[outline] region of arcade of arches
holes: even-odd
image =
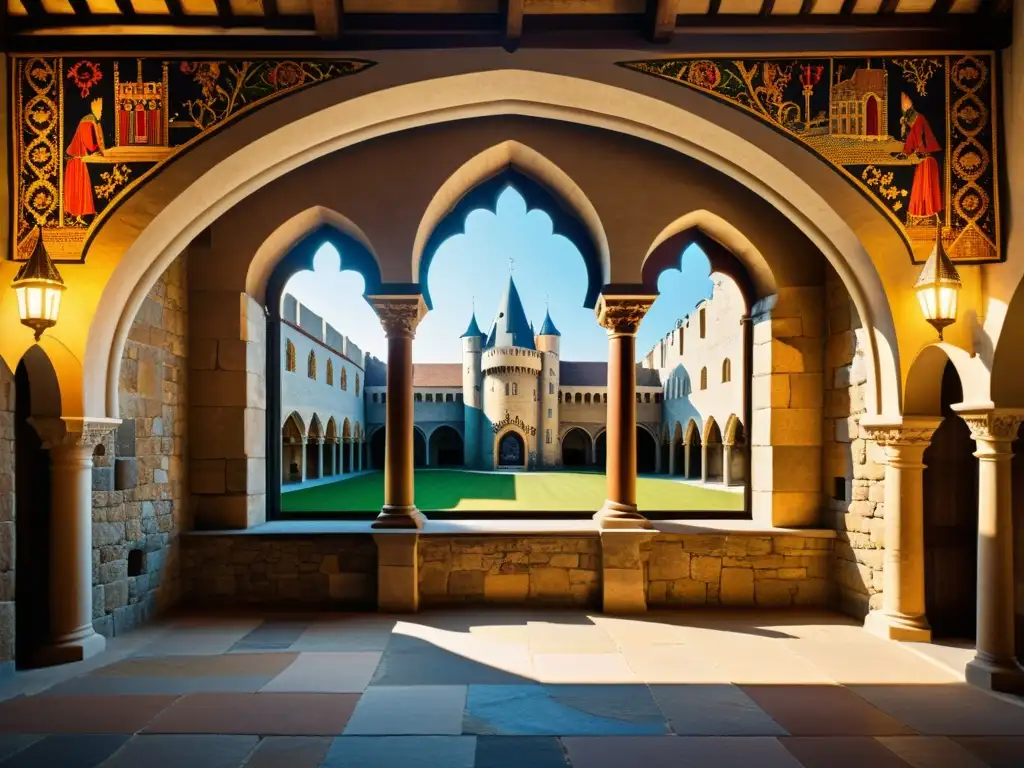
[[[178,604],[283,603],[297,584],[309,584],[309,602],[334,608],[371,603],[388,612],[469,599],[599,606],[610,613],[685,606],[830,606],[855,616],[884,638],[924,641],[947,633],[977,643],[967,678],[977,685],[1010,690],[1021,688],[1015,588],[1024,573],[1024,553],[1013,538],[1022,472],[1012,457],[1024,400],[1017,333],[1023,327],[1024,215],[1016,210],[1003,263],[960,265],[960,317],[940,342],[917,310],[912,289],[920,268],[894,219],[853,188],[837,171],[760,121],[693,90],[615,66],[621,50],[568,55],[484,49],[462,58],[379,51],[372,69],[295,92],[222,128],[139,185],[91,229],[83,260],[57,262],[66,286],[59,321],[37,343],[18,319],[14,291],[0,293],[0,664],[84,658],[111,636]],[[607,500],[581,535],[593,550],[558,577],[527,564],[451,579],[463,557],[425,558],[440,543],[450,555],[468,544],[417,510],[413,467],[459,464],[464,437],[450,428],[423,433],[413,425],[412,346],[418,324],[429,310],[427,279],[435,231],[455,232],[446,218],[466,195],[511,168],[535,182],[580,248],[591,280],[588,301],[608,335],[607,432],[564,434],[563,463],[607,466]],[[274,412],[272,370],[282,351],[273,327],[284,283],[326,238],[351,257],[387,335],[386,426],[373,432],[325,411],[308,418]],[[657,295],[658,279],[694,241],[708,254],[712,269],[741,285],[749,312],[736,332],[748,335],[746,413],[681,415],[658,434],[636,420],[636,331]],[[288,582],[276,572],[257,584],[230,555],[243,529],[251,547],[278,548],[271,496],[284,482],[356,472],[384,468],[384,503],[380,515],[338,546]],[[636,510],[636,475],[651,469],[679,477],[746,486],[748,520],[652,523]],[[558,551],[560,537],[539,520],[529,534],[489,528],[478,535]],[[530,443],[513,430],[494,434],[500,462],[520,467]],[[1024,188],[1024,147],[1011,135],[1004,161],[1010,187]],[[1018,93],[1024,77],[1024,51],[1006,55],[1006,76]],[[0,265],[0,284],[9,286],[20,264],[6,258]],[[479,593],[448,594],[453,585],[472,582]],[[1024,123],[1024,102],[1002,120]]]

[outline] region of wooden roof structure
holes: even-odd
[[[218,49],[321,51],[488,46],[569,48],[638,47],[694,53],[727,53],[781,50],[827,51],[1003,48],[1010,43],[1010,0],[0,0],[3,45],[6,50],[167,50]]]

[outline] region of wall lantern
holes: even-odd
[[[44,247],[41,229],[38,229],[38,236],[30,258],[21,266],[12,285],[16,292],[21,323],[33,329],[35,334],[35,340],[39,341],[44,331],[56,324],[59,314],[62,293],[66,288],[64,282]]]
[[[942,341],[944,328],[954,323],[957,317],[958,294],[961,288],[961,279],[954,265],[945,251],[941,235],[941,224],[937,229],[936,244],[925,264],[915,285],[915,291],[922,311],[927,321],[935,327],[939,334],[939,340]]]

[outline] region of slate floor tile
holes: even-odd
[[[263,692],[313,692],[336,693],[362,693],[369,684],[382,656],[381,652],[353,652],[349,653],[303,653],[290,666],[264,685]]]
[[[877,737],[877,741],[897,755],[905,762],[914,768],[987,768],[984,762],[951,739],[945,737],[929,736],[896,736],[894,737]]]
[[[867,685],[847,686],[851,690],[876,707],[888,713],[922,734],[956,736],[990,735],[995,736],[1024,736],[1024,708],[997,698],[963,683],[944,685]]]
[[[141,735],[132,738],[110,758],[102,764],[100,768],[239,768],[257,745],[258,740],[256,736],[188,735]]]
[[[908,763],[903,760],[894,752],[888,749],[880,742],[870,737],[789,737],[780,739],[783,746],[800,761],[805,768],[863,768],[867,766],[874,768],[908,768]]]
[[[956,737],[954,741],[987,764],[991,768],[1020,768],[1024,763],[1024,738],[1018,737]]]
[[[781,726],[794,736],[858,736],[909,735],[915,732],[896,719],[876,708],[852,691],[838,685],[744,685],[739,688]]]
[[[435,648],[422,647],[416,651],[395,651],[390,646],[384,653],[374,673],[370,686],[439,686],[481,684],[505,685],[532,682],[532,680]]]
[[[295,643],[309,628],[309,622],[291,621],[267,621],[240,638],[231,649],[231,652],[243,652],[257,650],[285,650]]]
[[[566,768],[567,764],[565,755],[558,738],[546,736],[480,736],[476,742],[476,755],[474,768],[520,768],[524,766],[531,768]]]
[[[329,737],[268,737],[262,739],[252,755],[245,764],[245,768],[316,768],[320,766],[333,740]]]
[[[481,735],[547,735],[664,734],[668,732],[665,720],[647,689],[642,686],[548,686],[534,685],[512,686],[483,686],[469,687],[463,732]]]
[[[0,732],[15,733],[33,733],[130,734],[140,731],[161,712],[173,704],[179,698],[175,696],[60,696],[39,695],[28,697],[19,697],[0,703]]]
[[[344,731],[345,735],[457,735],[462,733],[463,716],[466,700],[467,690],[465,686],[371,686],[361,697]]]
[[[252,677],[232,676],[177,677],[163,676],[148,677],[138,676],[89,676],[75,678],[47,689],[46,695],[171,695],[178,696],[193,693],[209,692],[240,693],[256,693],[273,679],[267,676]]]
[[[353,737],[345,736],[334,741],[321,768],[473,768],[476,749],[476,738],[471,736],[433,736]]]
[[[662,768],[750,768],[802,768],[801,764],[773,737],[722,737],[718,738],[663,736],[610,737],[572,737],[561,739],[573,768],[623,768],[627,766],[648,766]]]
[[[652,685],[650,689],[658,706],[666,718],[673,733],[685,736],[768,736],[787,735],[787,731],[778,724],[738,687],[732,685],[696,684],[692,685]]]
[[[128,735],[51,735],[33,744],[2,763],[3,768],[95,768],[117,751],[129,739]]]
[[[321,694],[258,693],[254,694],[197,694],[184,696],[152,722],[145,733],[210,734],[243,734],[297,736],[336,736],[342,733],[359,697],[353,694]]]
[[[91,672],[90,677],[111,676],[124,677],[128,676],[155,677],[203,677],[208,676],[231,677],[272,677],[284,671],[298,658],[298,653],[279,653],[199,655],[171,655],[160,657],[135,657],[121,660]]]

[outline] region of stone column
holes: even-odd
[[[333,445],[333,453],[332,458],[334,469],[334,474],[338,476],[342,475],[342,451],[340,438],[336,438]]]
[[[673,477],[676,474],[677,460],[677,444],[674,439],[673,439],[669,446],[669,461],[668,474]]]
[[[689,442],[684,442],[684,476],[686,479],[690,479],[691,471],[691,456],[692,444]]]
[[[662,446],[661,442],[656,442],[655,469],[655,474],[662,474]]]
[[[722,450],[722,460],[723,464],[722,471],[722,475],[723,485],[727,487],[732,485],[732,477],[731,464],[733,452],[733,444],[729,443],[723,443]]]
[[[362,470],[362,442],[357,439],[354,446],[355,462],[354,472],[358,472]]]
[[[414,463],[412,347],[416,327],[426,311],[422,296],[371,296],[370,300],[380,319],[388,340],[388,351],[386,389],[385,502],[381,512],[373,526],[379,528],[422,528],[426,519],[414,504]]]
[[[977,587],[977,629],[976,656],[967,664],[966,677],[968,682],[986,689],[1015,693],[1024,692],[1024,674],[1017,662],[1015,651],[1015,610],[1013,550],[1012,489],[1012,448],[1024,410],[954,408],[967,422],[978,449],[975,454],[979,461],[978,508],[979,520]]]
[[[317,469],[318,475],[318,479],[322,479],[325,475],[324,469],[325,465],[324,456],[326,440],[320,438],[318,446],[317,458],[318,464]]]
[[[299,444],[300,462],[300,482],[305,482],[307,478],[307,444],[308,438],[302,438]]]
[[[92,541],[92,484],[93,452],[104,436],[121,424],[119,419],[31,418],[30,422],[42,439],[43,447],[50,451],[51,474],[50,601],[50,644],[40,652],[38,661],[45,665],[80,661],[104,651],[106,638],[94,632],[92,597],[93,554]]]
[[[703,483],[707,483],[709,478],[709,444],[705,440],[701,447],[701,480]]]
[[[606,467],[607,497],[603,507],[594,516],[601,528],[648,528],[651,524],[638,513],[636,503],[637,445],[635,334],[642,319],[653,302],[654,297],[631,295],[627,296],[601,296],[596,309],[599,323],[607,330],[609,341],[607,429],[607,463]]]
[[[904,417],[898,422],[865,424],[866,418],[861,423],[870,438],[883,448],[886,458],[884,496],[885,523],[884,586],[882,609],[869,613],[864,626],[873,632],[889,639],[905,641],[930,642],[931,632],[926,616],[924,566],[923,454],[929,445],[933,434],[941,422],[941,418],[923,417]]]

